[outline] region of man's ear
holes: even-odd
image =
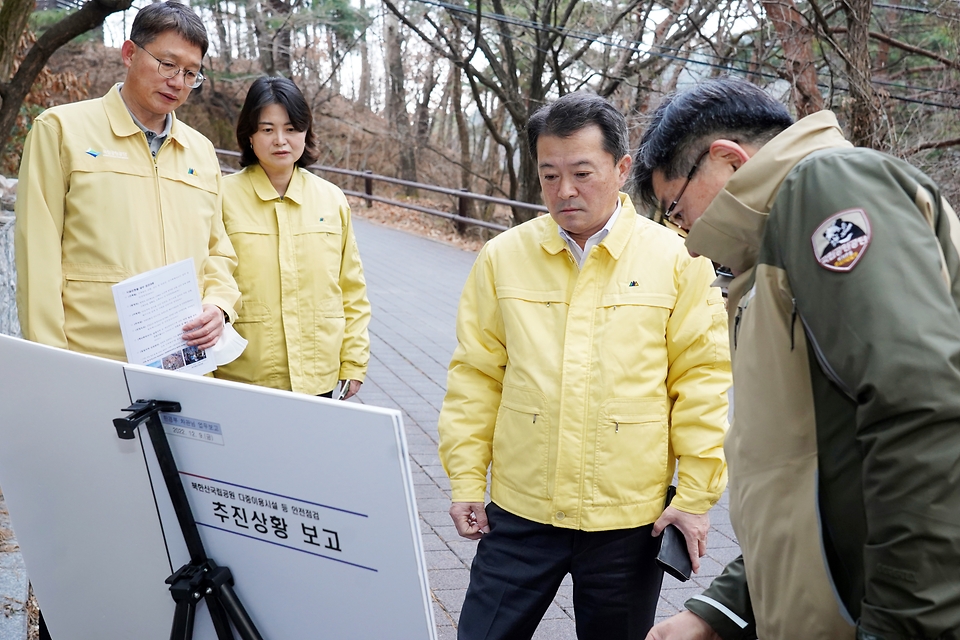
[[[753,154],[738,143],[727,139],[716,139],[709,147],[710,158],[716,162],[728,163],[735,170],[739,169]]]
[[[126,40],[121,47],[121,54],[124,66],[128,68],[132,65],[132,58],[136,49],[136,45],[130,40]]]
[[[632,157],[628,154],[622,157],[616,166],[618,172],[619,186],[623,187],[630,175],[630,170],[632,166]]]

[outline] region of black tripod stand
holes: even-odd
[[[139,400],[123,411],[134,412],[130,416],[113,420],[118,436],[122,439],[133,439],[137,426],[144,422],[154,448],[162,474],[181,528],[191,560],[166,580],[176,605],[170,640],[192,640],[196,604],[202,597],[207,605],[219,640],[234,640],[231,622],[243,640],[263,640],[233,589],[234,581],[229,568],[216,565],[206,554],[159,415],[160,412],[180,412],[180,403],[154,400]]]

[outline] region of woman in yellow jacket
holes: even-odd
[[[278,77],[261,77],[252,84],[238,119],[237,132],[243,170],[223,179],[223,223],[240,260],[235,275],[244,303],[235,327],[250,343],[239,359],[217,370],[216,377],[315,395],[330,397],[341,380],[345,399],[358,392],[368,366],[370,308],[348,202],[339,188],[304,169],[317,158],[310,110],[301,92],[291,80]]]

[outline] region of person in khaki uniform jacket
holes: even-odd
[[[480,539],[459,624],[460,640],[531,638],[565,575],[573,575],[577,634],[581,640],[641,640],[654,622],[663,572],[655,563],[660,531],[671,521],[684,531],[694,569],[705,552],[708,512],[726,486],[726,470],[722,451],[730,378],[725,316],[720,291],[709,288],[716,275],[709,261],[688,256],[678,235],[637,214],[628,196],[619,192],[630,171],[625,118],[599,96],[573,92],[538,111],[530,121],[527,140],[537,160],[544,199],[550,213],[505,232],[484,246],[464,287],[457,318],[458,345],[450,364],[447,389],[439,420],[440,458],[452,484],[451,516],[461,536]],[[680,479],[673,503],[664,509],[665,495],[676,470]],[[489,468],[491,503],[483,505]]]
[[[314,162],[316,152],[310,109],[298,87],[289,79],[261,77],[251,85],[238,120],[237,135],[243,170],[224,179],[223,213],[225,226],[240,258],[236,276],[243,298],[243,309],[235,327],[250,343],[239,359],[216,370],[216,377],[315,395],[331,395],[338,380],[346,381],[342,397],[348,398],[358,392],[368,366],[370,308],[348,202],[340,189],[303,168]]]
[[[832,112],[820,111],[793,124],[785,108],[752,84],[726,77],[667,98],[656,111],[641,143],[635,176],[642,197],[688,231],[686,248],[728,266],[736,276],[728,287],[735,395],[734,418],[725,446],[730,468],[730,514],[743,553],[703,593],[686,602],[686,611],[654,628],[651,640],[723,639],[956,640],[960,637],[960,222],[932,179],[901,160],[847,143]]]
[[[202,22],[189,8],[174,2],[151,4],[139,12],[121,52],[127,73],[124,83],[114,87],[102,98],[50,108],[32,123],[21,164],[15,236],[18,279],[17,300],[22,333],[29,340],[113,359],[126,360],[111,285],[139,273],[193,257],[204,308],[200,316],[184,328],[187,342],[204,350],[216,344],[227,316],[235,317],[240,295],[232,276],[237,260],[223,226],[220,208],[220,168],[211,142],[176,118],[173,112],[203,79],[199,72],[208,41]]]

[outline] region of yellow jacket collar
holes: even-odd
[[[259,164],[247,166],[245,170],[249,175],[255,191],[262,201],[267,202],[280,199],[279,195],[263,169]],[[295,167],[283,199],[289,199],[300,205],[304,204],[304,189],[306,181],[303,168]]]
[[[802,119],[767,143],[736,172],[694,225],[687,236],[686,245],[692,252],[705,256],[738,272],[746,271],[756,264],[761,239],[769,213],[782,182],[797,163],[813,152],[827,148],[852,147],[844,138],[834,114],[829,111],[821,111]]]
[[[134,121],[121,95],[119,88],[122,83],[118,83],[112,87],[104,97],[105,110],[113,133],[119,137],[127,137],[139,134],[141,130]],[[189,148],[189,143],[181,125],[176,117],[175,112],[171,112],[172,121],[171,126],[170,138],[184,148]]]
[[[623,252],[630,238],[636,216],[636,211],[628,195],[621,192],[619,196],[622,208],[619,216],[609,233],[598,246],[603,246],[614,259],[618,259]],[[544,227],[542,238],[540,243],[544,250],[553,255],[558,254],[566,248],[566,243],[559,234],[559,226],[551,219]]]

